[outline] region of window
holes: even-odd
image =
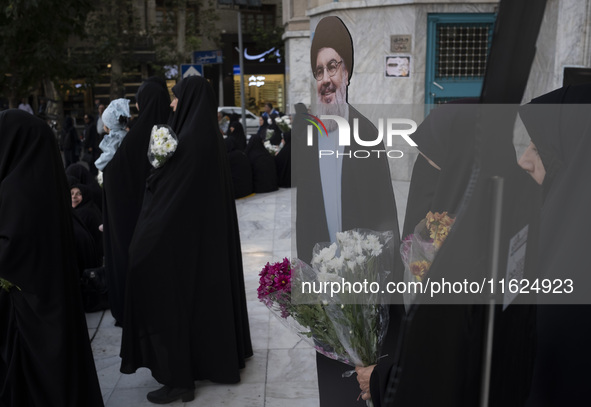
[[[490,50],[494,23],[496,15],[492,13],[464,14],[448,13],[450,14],[429,14],[428,20],[425,101],[427,105],[443,103],[456,99],[470,97],[479,97],[486,69],[487,58]]]
[[[265,30],[275,28],[276,10],[275,5],[262,5],[260,9],[243,10],[241,14],[242,20],[242,28],[243,32],[251,32],[255,30],[255,28],[259,27]]]

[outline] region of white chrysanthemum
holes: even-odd
[[[341,258],[342,256],[345,260],[349,260],[355,257],[356,253],[354,251],[352,247],[342,247],[341,250]]]
[[[382,246],[380,245],[379,247],[373,248],[371,250],[371,255],[375,257],[379,256],[382,252]]]
[[[317,264],[325,262],[327,262],[333,258],[334,258],[336,253],[337,247],[337,245],[333,243],[328,247],[326,247],[322,249],[314,256],[312,260],[312,264]]]
[[[362,265],[367,261],[365,260],[367,260],[365,256],[359,255],[355,260],[356,263],[361,266]]]
[[[332,282],[337,281],[338,277],[338,276],[333,273],[322,271],[320,271],[317,275],[318,281],[323,283],[324,282]]]
[[[343,259],[338,257],[333,257],[333,258],[327,261],[327,267],[335,272],[336,272],[343,267],[344,263]]]

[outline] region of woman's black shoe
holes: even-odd
[[[178,388],[173,388],[169,386],[165,385],[163,387],[157,390],[147,393],[147,399],[151,402],[157,404],[166,404],[170,403],[179,399],[184,402],[192,401],[194,398],[194,389]]]

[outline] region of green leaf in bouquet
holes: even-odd
[[[4,279],[0,278],[0,289],[2,289],[8,292],[9,291],[14,287],[15,287],[20,291],[21,289],[17,286],[16,286],[9,281]]]

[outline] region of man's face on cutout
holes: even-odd
[[[346,88],[348,85],[348,74],[342,58],[333,48],[321,48],[317,56],[315,75],[317,83],[317,92],[320,103],[327,104],[346,103]],[[333,72],[329,72],[332,68]],[[336,72],[334,69],[336,66]]]

